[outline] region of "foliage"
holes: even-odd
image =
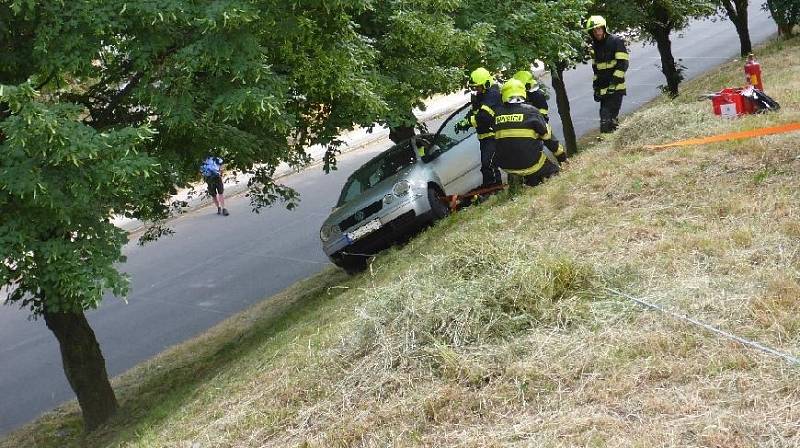
[[[762,6],[763,9],[768,10],[778,25],[782,33],[790,34],[792,29],[796,25],[800,25],[800,3],[796,0],[767,0]]]
[[[491,28],[481,24],[465,29],[457,29],[452,18],[459,2],[436,0],[382,0],[356,18],[361,33],[372,43],[378,55],[374,65],[377,87],[388,106],[387,114],[378,121],[391,126],[414,126],[416,120],[408,113],[414,108],[425,107],[421,100],[435,94],[454,91],[461,87],[463,75],[463,61],[481,50],[490,36]]]
[[[467,60],[470,67],[483,64],[488,68],[501,71],[508,76],[521,69],[529,69],[532,63],[538,59],[550,63],[563,60],[583,60],[585,35],[581,28],[581,21],[585,18],[588,2],[583,0],[533,1],[509,0],[494,3],[492,8],[487,8],[486,3],[476,0],[465,0],[462,4],[457,21],[458,27],[467,28],[483,25],[493,29],[493,38],[487,42],[484,51]]]
[[[126,241],[126,235],[106,219],[115,210],[123,210],[131,199],[131,192],[147,193],[158,186],[158,177],[148,180],[159,168],[155,159],[139,151],[153,136],[152,128],[145,125],[101,132],[77,122],[82,110],[73,104],[45,104],[29,83],[16,86],[0,86],[0,101],[7,105],[10,114],[1,127],[5,137],[0,183],[0,206],[4,210],[0,233],[0,245],[6,258],[0,265],[0,276],[4,284],[13,283],[15,287],[8,300],[30,308],[33,314],[40,314],[45,307],[53,312],[76,312],[96,306],[105,287],[119,293],[125,292],[125,282],[112,264],[123,260],[118,247]]]
[[[0,5],[0,43],[10,62],[0,69],[0,84],[4,84],[1,145],[5,156],[0,163],[0,203],[6,208],[0,226],[5,262],[0,273],[1,284],[15,284],[12,301],[20,301],[36,314],[45,306],[52,310],[82,310],[97,306],[103,287],[124,294],[124,279],[112,268],[127,237],[108,223],[114,214],[149,220],[163,219],[169,213],[164,201],[171,193],[197,179],[197,163],[208,151],[223,155],[231,168],[246,171],[256,168],[253,202],[262,206],[279,199],[295,200],[292,192],[271,182],[271,168],[282,162],[301,165],[309,159],[303,148],[314,143],[331,144],[342,128],[370,124],[386,108],[374,86],[372,63],[375,51],[356,31],[351,16],[365,12],[366,2],[308,2],[233,1],[202,3],[178,0],[130,1],[121,5],[97,0],[62,5],[58,2],[20,1]]]
[[[716,12],[716,2],[709,0],[651,0],[643,1],[625,0],[614,2],[596,2],[595,6],[598,11],[606,15],[611,29],[622,31],[627,30],[633,32],[635,36],[640,36],[653,41],[653,30],[657,27],[663,27],[675,32],[686,27],[691,19],[706,17]]]

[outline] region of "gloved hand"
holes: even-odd
[[[465,118],[457,122],[454,129],[456,133],[467,130],[471,127],[470,123],[468,119]]]
[[[594,94],[594,100],[595,102],[599,102],[601,101],[601,97],[598,91],[595,91]]]

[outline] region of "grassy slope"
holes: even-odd
[[[681,99],[661,101],[627,119],[616,135],[586,151],[558,178],[514,197],[499,197],[447,219],[400,250],[392,250],[374,260],[371,272],[351,279],[329,269],[195,340],[174,349],[114,380],[123,410],[111,427],[83,439],[74,403],[50,414],[1,442],[0,447],[51,446],[417,446],[793,446],[800,445],[797,367],[633,305],[607,291],[615,287],[790,353],[799,354],[800,316],[800,137],[798,133],[666,151],[645,150],[642,145],[800,120],[800,42],[796,40],[771,45],[761,53],[767,89],[784,107],[780,113],[723,121],[711,115],[709,101],[696,102],[695,95],[741,81],[740,61],[686,85]]]

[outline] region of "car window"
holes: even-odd
[[[466,104],[450,116],[440,128],[435,137],[435,143],[442,152],[446,151],[476,132],[472,127],[465,131],[456,132],[455,128],[457,123],[466,117],[470,110],[470,104]]]
[[[392,147],[376,157],[372,159],[357,170],[349,177],[343,188],[336,206],[341,206],[377,184],[416,162],[416,156],[413,151],[409,142],[406,141]]]

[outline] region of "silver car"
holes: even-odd
[[[479,142],[474,130],[456,132],[455,126],[469,111],[468,103],[448,117],[436,134],[421,134],[393,146],[364,164],[350,176],[343,187],[335,208],[322,225],[320,235],[324,251],[333,263],[351,273],[362,270],[370,256],[412,235],[425,225],[449,215],[446,196],[463,194],[480,186],[482,182]]]

